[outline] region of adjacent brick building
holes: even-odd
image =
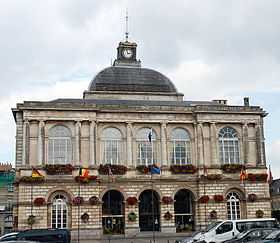
[[[112,66],[100,71],[91,82],[82,99],[59,99],[45,102],[27,101],[20,103],[12,110],[16,123],[16,161],[18,206],[16,211],[18,219],[18,228],[66,227],[75,231],[79,229],[93,235],[116,233],[130,235],[140,231],[182,232],[202,228],[212,220],[263,217],[271,217],[271,210],[268,185],[266,181],[266,168],[263,127],[263,118],[268,114],[259,106],[250,106],[249,101],[246,97],[243,106],[228,105],[226,100],[200,101],[184,101],[183,96],[166,76],[154,70],[141,67],[140,61],[136,59],[136,44],[126,41],[119,44],[117,58]],[[248,178],[241,183],[239,176],[240,170],[245,165]],[[151,164],[156,164],[161,170],[160,174],[150,175]],[[79,176],[82,168],[88,168],[91,176],[85,178]],[[37,170],[31,178],[32,168]]]

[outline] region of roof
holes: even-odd
[[[159,72],[154,70],[145,68],[137,67],[127,67],[113,66],[104,69],[97,74],[91,82],[89,86],[89,91],[117,91],[140,92],[150,92],[173,93],[177,93],[177,91],[171,80]]]

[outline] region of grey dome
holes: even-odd
[[[149,92],[172,93],[177,93],[176,89],[172,82],[164,75],[156,71],[149,69],[137,67],[120,67],[112,66],[105,69],[98,73],[95,77],[91,82],[89,87],[89,91],[116,91],[139,92]]]

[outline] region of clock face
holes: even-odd
[[[127,59],[130,59],[132,57],[133,53],[134,52],[130,49],[127,48],[123,50],[122,53],[123,57]]]

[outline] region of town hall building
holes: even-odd
[[[250,106],[248,98],[244,98],[244,105],[229,105],[226,100],[198,101],[189,101],[184,99],[184,95],[178,91],[170,79],[163,74],[152,69],[143,68],[137,57],[137,44],[127,41],[119,42],[117,57],[112,66],[103,69],[93,78],[81,99],[58,99],[50,101],[25,101],[16,105],[12,110],[16,124],[16,206],[14,210],[14,219],[17,229],[42,228],[67,228],[75,232],[86,232],[96,237],[108,234],[118,234],[133,235],[141,231],[185,232],[203,228],[210,222],[220,219],[235,219],[265,217],[271,217],[269,186],[266,180],[266,168],[263,120],[267,113],[258,106]]]

